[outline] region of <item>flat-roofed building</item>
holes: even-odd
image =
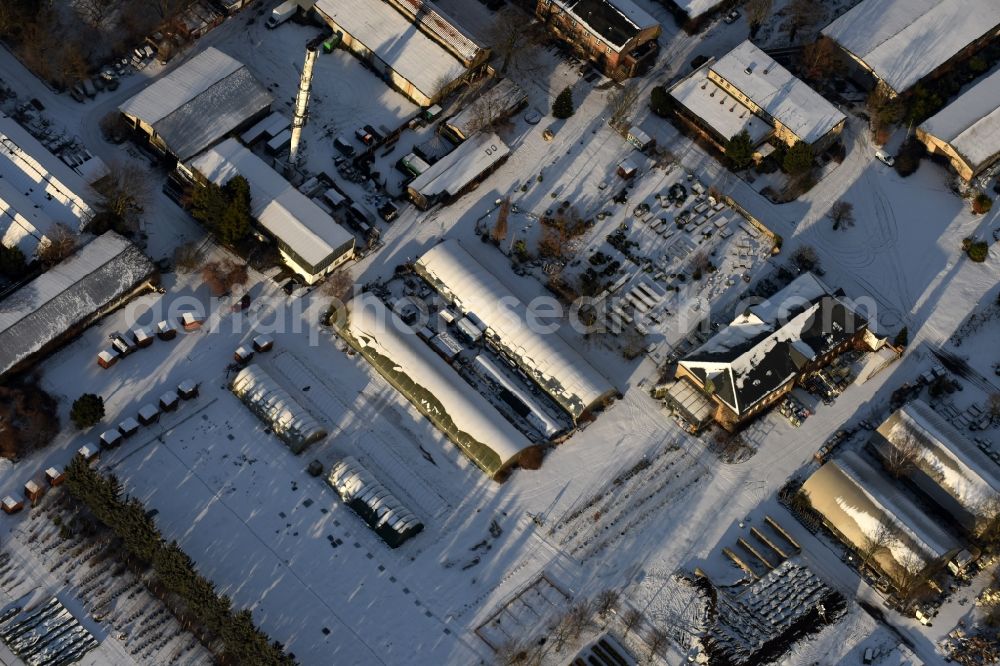
[[[243,64],[214,47],[210,46],[157,80],[119,107],[124,116],[139,130],[146,135],[152,147],[183,163],[233,132],[249,127],[268,114],[272,100],[271,95]]]
[[[931,499],[969,531],[973,531],[980,519],[989,517],[1000,508],[1000,469],[997,464],[926,403],[920,400],[915,400],[903,406],[888,417],[873,434],[872,443],[891,472],[905,474]]]
[[[658,21],[631,0],[537,0],[536,15],[558,37],[569,44],[580,55],[589,60],[606,75],[616,80],[622,80],[640,74],[653,63],[658,49],[657,39],[663,30]]]
[[[710,61],[671,88],[670,93],[686,115],[695,119],[700,129],[707,131],[715,142],[722,145],[742,130],[747,130],[755,146],[772,136],[789,146],[801,140],[820,151],[837,139],[846,123],[846,116],[824,98],[748,40],[741,44],[717,61]]]
[[[950,104],[920,125],[916,131],[918,139],[925,144],[929,152],[944,155],[962,179],[968,182],[1000,160],[1000,71],[995,71],[962,94]]]
[[[813,509],[820,514],[825,524],[847,545],[852,547],[873,566],[891,579],[897,587],[906,587],[913,584],[926,572],[942,565],[961,550],[961,545],[912,500],[901,492],[883,472],[856,453],[849,451],[826,463],[806,480],[802,488]]]
[[[239,143],[236,139],[230,138],[191,161],[187,167],[179,166],[180,171],[196,181],[201,180],[223,186],[236,175],[242,176],[249,182],[251,193],[251,213],[260,225],[276,241],[284,262],[311,285],[354,256],[355,237],[258,157]]]
[[[948,63],[974,53],[980,45],[996,37],[1000,31],[1000,4],[994,0],[863,0],[823,29],[821,34],[834,40],[857,65],[877,82],[881,82],[891,93],[902,94],[921,80],[944,68]]]
[[[445,240],[421,256],[415,264],[415,270],[457,309],[467,315],[472,314],[485,325],[485,336],[496,349],[519,367],[563,408],[576,421],[602,407],[616,395],[617,391],[607,379],[555,332],[544,333],[531,329],[527,308],[505,285],[462,247],[457,240]]]

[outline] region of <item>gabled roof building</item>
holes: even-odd
[[[789,146],[801,140],[820,150],[831,144],[840,134],[846,123],[846,116],[824,98],[748,40],[741,44],[717,61],[710,60],[700,68],[671,87],[670,94],[681,113],[720,146],[744,129],[748,132],[755,146],[773,136]]]
[[[926,77],[931,76],[951,62],[975,52],[979,46],[996,37],[1000,31],[1000,4],[993,0],[863,0],[823,29],[821,34],[835,41],[858,66],[894,94],[902,94]]]
[[[580,55],[589,60],[606,75],[618,81],[643,73],[652,63],[658,50],[657,39],[663,30],[657,20],[631,0],[537,0],[536,16],[558,37],[569,44]]]
[[[1000,469],[989,457],[923,401],[915,400],[903,406],[887,418],[873,434],[872,444],[889,468],[905,474],[931,499],[968,530],[974,530],[978,519],[1000,509]]]
[[[182,163],[213,145],[229,134],[248,127],[268,114],[272,100],[271,95],[243,64],[214,47],[209,47],[154,82],[122,105],[119,110],[137,129],[147,136],[152,147]]]
[[[944,155],[962,179],[968,182],[1000,160],[1000,71],[995,71],[978,82],[943,109],[920,125],[916,131],[917,138],[925,145],[930,153]]]
[[[826,365],[837,355],[860,344],[868,323],[841,294],[835,293],[810,273],[804,273],[764,303],[750,308],[700,347],[679,362],[677,376],[689,380],[698,388],[711,395],[717,406],[714,419],[725,427],[731,427],[756,415],[791,390],[799,378]]]

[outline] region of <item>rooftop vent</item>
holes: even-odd
[[[744,71],[745,71],[745,73],[749,75],[753,73],[753,65],[751,64],[746,67]]]

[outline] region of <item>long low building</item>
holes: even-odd
[[[182,171],[195,180],[201,179],[223,186],[236,175],[242,176],[248,181],[251,191],[251,212],[260,225],[275,239],[284,261],[309,284],[314,283],[354,256],[355,237],[262,160],[234,139],[230,138],[191,161]]]
[[[420,208],[426,209],[438,202],[445,202],[453,200],[471,188],[480,180],[502,164],[510,156],[510,148],[493,132],[477,134],[436,162],[408,185],[408,193],[412,201]]]
[[[895,411],[875,432],[872,443],[890,469],[908,475],[922,491],[968,530],[974,530],[978,520],[1000,509],[995,503],[1000,499],[1000,467],[922,400],[916,400]]]
[[[962,179],[968,182],[1000,160],[1000,71],[995,71],[962,94],[950,104],[918,127],[916,133],[919,140],[924,143],[930,153],[944,155]]]
[[[499,413],[485,398],[470,387],[461,376],[428,345],[424,344],[401,319],[373,294],[366,292],[354,298],[348,305],[347,323],[340,328],[341,335],[367,359],[384,378],[398,390],[424,415],[429,419],[482,470],[494,480],[502,481],[528,452],[538,448]]]
[[[846,123],[846,116],[833,105],[752,43],[748,39],[717,61],[711,61],[672,87],[671,96],[718,144],[723,144],[740,131],[747,130],[755,146],[772,135],[789,146],[802,140],[820,151],[837,139]]]
[[[869,562],[894,581],[896,585],[905,587],[911,584],[927,569],[944,563],[961,550],[960,544],[927,515],[921,508],[894,486],[884,473],[853,452],[845,452],[836,460],[827,462],[804,483],[802,488],[812,506],[822,517],[827,526],[846,543],[871,558]]]
[[[482,93],[464,109],[445,122],[445,129],[458,141],[464,141],[477,132],[486,129],[494,123],[510,116],[528,103],[528,96],[512,79],[506,78]]]
[[[54,155],[12,118],[0,113],[0,241],[6,247],[18,247],[29,261],[57,224],[63,224],[75,231],[81,230],[95,214],[83,195],[89,188],[82,178]]]
[[[327,431],[311,413],[289,394],[287,390],[260,366],[250,365],[240,370],[229,385],[233,393],[256,415],[271,428],[272,432],[284,442],[294,454],[299,454],[310,445],[326,437]]]
[[[894,93],[901,94],[957,57],[974,52],[976,46],[996,37],[1000,27],[1000,4],[994,0],[863,0],[823,29],[821,34],[833,40],[866,72]]]
[[[465,64],[454,54],[412,23],[411,18],[385,0],[316,0],[315,11],[335,31],[340,33],[343,45],[360,58],[370,63],[377,73],[404,95],[420,106],[430,106],[455,87],[467,71]]]
[[[147,136],[151,146],[182,163],[231,133],[249,126],[269,113],[272,97],[265,87],[251,75],[246,66],[214,47],[209,47],[148,86],[121,106],[119,111],[140,131]]]
[[[119,306],[136,293],[151,286],[156,278],[156,268],[137,246],[116,233],[109,231],[82,247],[73,255],[7,297],[0,312],[0,376],[24,369],[43,354],[49,352],[78,334],[97,319]]]
[[[504,285],[455,240],[445,240],[420,257],[415,264],[415,270],[458,309],[466,315],[472,314],[485,325],[487,338],[499,351],[516,364],[577,421],[610,401],[618,393],[611,383],[555,332],[545,333],[531,330],[528,308]]]

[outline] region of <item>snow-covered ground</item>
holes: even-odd
[[[669,623],[675,604],[671,573],[699,567],[738,578],[719,553],[766,513],[782,523],[802,545],[801,561],[837,590],[881,607],[881,599],[847,567],[828,543],[809,534],[773,497],[790,476],[810,468],[813,451],[835,431],[885,406],[890,392],[937,362],[929,351],[946,343],[972,307],[997,299],[998,259],[995,249],[985,264],[970,263],[960,251],[962,237],[989,234],[1000,225],[1000,209],[979,217],[946,187],[944,169],[927,161],[907,180],[878,163],[860,121],[851,121],[845,135],[847,159],[800,200],[778,207],[645,109],[649,88],[685,71],[695,54],[721,55],[746,38],[746,23],[718,24],[693,39],[665,19],[658,67],[638,82],[643,92],[632,118],[702,183],[714,186],[784,237],[784,253],[757,266],[758,275],[803,244],[816,248],[829,284],[876,303],[879,329],[889,335],[908,325],[912,351],[884,371],[851,387],[796,428],[775,413],[758,421],[748,434],[757,453],[741,465],[724,465],[696,439],[680,431],[645,390],[659,372],[652,359],[623,362],[620,353],[568,331],[559,332],[624,394],[591,425],[548,453],[540,471],[518,471],[502,487],[488,480],[364,361],[316,323],[327,304],[318,291],[288,297],[267,276],[252,275],[250,314],[232,314],[229,301],[213,302],[197,276],[166,276],[167,294],[145,296],[97,324],[39,366],[45,387],[59,398],[64,424],[70,403],[81,391],[99,392],[107,402],[106,428],[186,377],[201,382],[202,394],[102,459],[132,494],[160,511],[156,519],[167,538],[176,538],[208,577],[303,663],[473,663],[492,660],[492,651],[475,631],[520,591],[544,576],[573,599],[592,598],[603,588],[616,588],[649,619]],[[570,200],[581,210],[603,205],[613,188],[599,189],[631,147],[605,123],[607,84],[586,81],[574,67],[548,51],[542,73],[521,82],[534,107],[545,113],[557,91],[572,83],[577,112],[557,126],[550,116],[534,127],[519,118],[500,133],[513,152],[509,161],[456,203],[421,214],[409,205],[383,234],[384,248],[350,268],[360,283],[391,275],[396,264],[415,259],[443,236],[457,239],[525,303],[546,292],[537,278],[514,275],[503,252],[476,239],[476,222],[508,194],[523,210],[543,212],[554,201]],[[251,338],[250,316],[275,330],[276,350],[257,359],[328,428],[331,435],[296,458],[224,387],[233,349]],[[797,645],[783,663],[857,663],[866,646],[895,647],[902,633],[925,663],[940,663],[935,645],[968,608],[954,601],[929,628],[882,608],[893,630],[852,602],[846,618]],[[371,85],[366,95],[342,94],[336,83],[317,90],[307,152],[310,167],[327,169],[333,152],[329,136],[362,124],[394,123],[411,113],[408,103],[346,55],[320,56],[320,66],[345,77],[346,86]],[[388,549],[323,481],[304,474],[314,458],[326,467],[347,453],[357,458],[425,523],[425,531],[396,550]],[[281,100],[291,100],[309,29],[289,24],[267,32],[240,14],[201,40],[245,61]],[[82,105],[52,93],[0,50],[0,72],[14,88],[42,99],[50,114],[104,160],[129,159],[132,148],[106,145],[97,128],[99,118],[140,89],[156,66],[125,80],[119,90]],[[159,342],[102,371],[94,362],[109,333],[195,306],[213,313],[207,329]],[[13,466],[0,466],[0,494],[18,494],[25,479],[50,465],[63,465],[82,443],[93,443],[102,426],[81,434],[66,426],[51,445]],[[182,211],[158,193],[145,221],[151,255],[167,257],[178,242],[204,236]],[[995,321],[955,348],[988,376],[995,353]],[[834,232],[825,212],[840,198],[855,204],[856,227]],[[24,515],[0,520],[0,538],[30,519]],[[540,132],[551,125],[556,137],[545,143]],[[641,2],[658,16],[666,13],[653,2]]]

